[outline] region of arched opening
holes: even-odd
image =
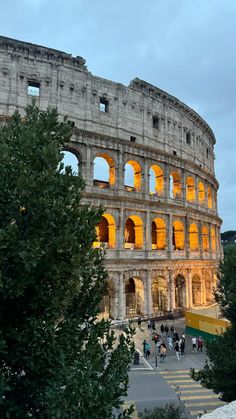
[[[212,251],[216,251],[216,235],[215,228],[213,225],[211,228],[211,247]]]
[[[186,307],[186,285],[184,277],[180,275],[176,275],[178,276],[175,279],[175,304],[176,308],[182,308]]]
[[[141,167],[138,162],[131,160],[130,160],[126,163],[125,168],[125,174],[124,178],[125,182],[125,188],[127,191],[131,191],[135,190],[136,191],[140,190],[141,186]]]
[[[127,282],[125,286],[126,309],[126,313],[127,317],[131,317],[137,315],[143,315],[144,311],[144,289],[143,282],[138,278],[130,278]]]
[[[198,184],[198,201],[200,205],[203,205],[205,201],[205,189],[204,184],[200,181]]]
[[[196,201],[195,200],[195,185],[194,178],[190,176],[189,175],[186,179],[186,200],[190,202]]]
[[[213,290],[213,284],[211,280],[210,274],[207,272],[206,271],[205,278],[205,285],[206,299],[206,303],[209,304],[213,302],[214,301]]]
[[[181,179],[180,174],[176,171],[172,171],[170,174],[170,197],[173,198],[177,198],[175,199],[181,198],[182,193],[181,188]]]
[[[179,221],[175,221],[173,224],[173,246],[174,250],[183,250],[185,246],[184,228],[184,224],[183,223]]]
[[[143,224],[141,218],[137,216],[130,216],[126,221],[125,225],[124,238],[125,246],[123,246],[127,249],[141,249],[143,246]]]
[[[212,209],[212,201],[213,203],[212,196],[212,190],[210,186],[208,186],[207,189],[207,196],[208,208],[211,209]]]
[[[152,165],[149,171],[149,186],[150,194],[156,194],[160,196],[163,195],[164,189],[164,177],[162,168],[157,165]]]
[[[199,244],[198,229],[197,225],[194,223],[192,223],[189,228],[189,241],[190,249],[191,251],[195,251],[199,250]]]
[[[195,274],[192,279],[192,298],[193,304],[194,306],[198,306],[201,305],[202,301],[201,290],[201,280],[199,276],[200,275]]]
[[[209,251],[209,237],[208,230],[206,226],[203,226],[202,229],[202,247],[204,251]]]
[[[62,162],[64,166],[62,170],[62,173],[65,173],[66,170],[65,170],[67,166],[70,166],[74,176],[79,175],[79,159],[75,154],[74,152],[66,150],[64,152],[64,150],[62,151],[63,157]]]
[[[107,318],[113,319],[114,317],[113,309],[114,305],[115,288],[113,282],[108,280],[106,283],[105,290],[102,298],[99,305],[99,316],[97,316],[101,319],[109,319]]]
[[[96,157],[93,162],[94,164],[94,173],[93,182],[95,186],[97,186],[102,189],[108,188],[110,185],[114,185],[115,183],[115,164],[113,160],[109,155],[105,153],[102,153],[97,156]]]
[[[158,277],[153,280],[152,285],[152,298],[153,312],[156,316],[158,313],[163,312],[167,311],[168,307],[168,291],[167,282],[165,278],[163,277]]]
[[[116,240],[116,228],[114,218],[109,214],[103,214],[101,221],[97,224],[96,229],[96,240],[93,244],[94,247],[99,247],[102,245],[109,248],[115,248]]]
[[[163,219],[159,218],[155,218],[152,222],[152,249],[164,250],[166,246],[166,227],[165,222]]]

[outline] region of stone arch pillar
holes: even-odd
[[[125,307],[124,282],[124,276],[122,272],[119,272],[118,275],[118,313],[118,318],[119,320],[123,320],[125,317]]]
[[[192,282],[191,269],[187,269],[187,279],[188,295],[188,308],[192,308],[193,306],[192,288]]]
[[[151,272],[150,270],[146,270],[145,287],[144,286],[145,298],[145,302],[146,300],[145,307],[145,313],[147,316],[151,316],[153,311],[152,306],[152,277]]]
[[[169,177],[170,179],[170,168],[168,164],[165,164],[164,169],[164,195],[165,199],[169,199],[170,195],[170,182]]]
[[[173,271],[172,269],[168,269],[169,278],[168,279],[169,296],[170,304],[170,311],[174,311],[175,307],[175,287]]]
[[[124,165],[124,161],[122,152],[119,150],[118,158],[118,162],[117,173],[118,174],[117,178],[117,182],[118,190],[121,192],[125,191],[124,190],[124,170],[125,172]]]
[[[142,165],[141,180],[141,189],[143,189],[143,194],[146,199],[149,199],[150,194],[149,193],[149,167],[150,165],[149,160],[145,160],[143,166]]]
[[[122,207],[119,212],[119,219],[117,227],[117,247],[119,250],[124,249],[124,210]]]

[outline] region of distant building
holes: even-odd
[[[231,230],[223,233],[221,233],[221,243],[223,246],[228,245],[236,244],[236,231]]]
[[[30,103],[33,95],[40,109],[45,110],[49,105],[57,107],[61,120],[66,114],[75,131],[68,150],[77,160],[79,171],[86,183],[82,202],[95,206],[102,205],[106,210],[97,228],[97,239],[93,246],[104,246],[107,250],[106,265],[109,275],[106,294],[101,305],[102,315],[117,319],[122,319],[134,316],[156,315],[161,311],[173,311],[211,303],[213,298],[212,290],[216,282],[219,261],[221,257],[220,228],[221,222],[217,210],[217,195],[218,185],[214,171],[214,153],[215,137],[210,127],[196,112],[176,98],[149,83],[136,78],[127,86],[92,75],[87,69],[83,58],[75,57],[60,51],[0,36],[0,119],[5,120],[17,109],[23,116],[26,105]],[[98,160],[104,163],[102,177],[96,169]]]

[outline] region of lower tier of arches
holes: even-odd
[[[131,318],[137,316],[156,316],[164,312],[170,312],[179,311],[190,308],[209,305],[214,302],[214,291],[217,281],[217,268],[214,263],[212,266],[205,267],[181,267],[177,265],[158,269],[154,268],[140,269],[136,268],[127,270],[124,266],[120,266],[120,270],[113,271],[108,269],[109,273],[105,295],[104,295],[100,304],[100,316],[106,318],[122,320],[126,318]]]

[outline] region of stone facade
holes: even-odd
[[[194,111],[176,98],[144,81],[137,79],[132,80],[128,86],[94,76],[87,70],[84,59],[55,50],[6,38],[0,36],[0,118],[4,120],[17,109],[23,116],[26,105],[30,103],[33,95],[40,109],[45,110],[49,105],[57,107],[61,120],[67,115],[69,120],[75,127],[69,150],[78,160],[79,170],[86,184],[82,202],[96,206],[101,205],[105,208],[104,216],[97,228],[97,240],[93,246],[106,246],[106,264],[109,274],[107,293],[101,306],[103,314],[117,320],[136,315],[155,315],[161,311],[190,308],[194,306],[210,304],[213,298],[212,293],[216,280],[218,264],[221,257],[220,234],[221,221],[217,213],[217,194],[218,184],[214,174],[214,151],[215,137],[207,123]],[[98,156],[105,161],[108,168],[108,180],[104,180],[94,177],[94,166]],[[133,173],[132,185],[125,185],[125,175],[128,165]],[[154,180],[154,191],[150,186],[150,177]]]

